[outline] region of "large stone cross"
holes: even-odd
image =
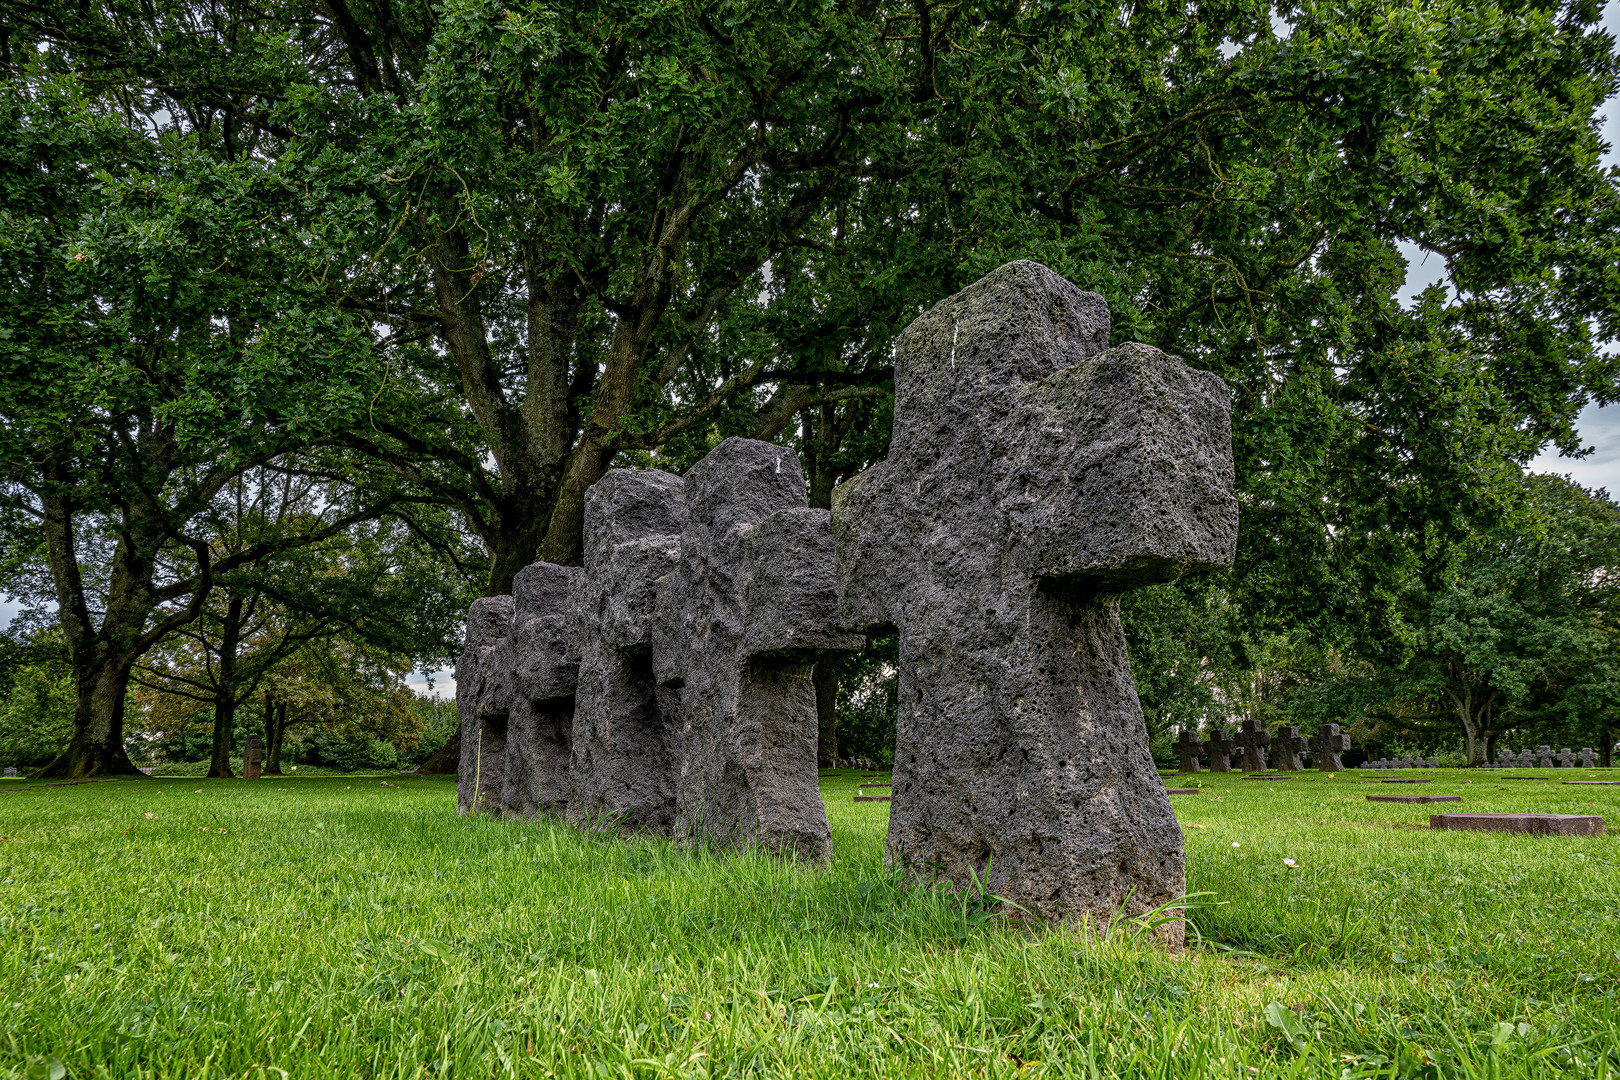
[[[1272,738],[1271,734],[1263,729],[1259,721],[1251,720],[1243,720],[1234,739],[1243,750],[1242,767],[1244,772],[1265,772],[1267,767],[1266,748]]]
[[[563,814],[569,802],[571,745],[578,661],[568,657],[569,607],[574,590],[583,586],[583,570],[539,561],[520,570],[513,581],[511,630],[485,655],[480,668],[480,710],[487,715],[505,714],[507,719],[500,790],[489,789],[486,808],[526,818],[537,813]]]
[[[573,732],[569,821],[584,829],[671,834],[675,817],[675,785],[679,756],[679,734],[666,721],[653,673],[652,628],[656,582],[677,567],[684,510],[682,478],[659,470],[615,469],[587,490],[584,509],[584,584],[571,594],[570,649],[579,661]]]
[[[1341,734],[1339,725],[1328,723],[1319,725],[1318,733],[1309,740],[1310,747],[1315,767],[1320,771],[1337,772],[1344,769],[1340,753],[1350,750],[1350,740],[1348,735]]]
[[[468,612],[463,649],[456,662],[457,709],[460,722],[461,750],[458,771],[457,802],[459,813],[490,807],[504,792],[504,759],[508,716],[507,703],[485,693],[483,677],[487,657],[512,629],[513,600],[510,594],[476,599]]]
[[[1205,747],[1205,743],[1199,740],[1196,733],[1189,729],[1183,728],[1173,746],[1180,760],[1179,772],[1196,773],[1201,771],[1199,756]]]
[[[1583,747],[1580,754],[1581,767],[1589,769],[1596,767],[1597,759],[1597,754],[1591,747]]]
[[[811,669],[826,652],[860,649],[861,637],[839,631],[833,544],[828,511],[808,507],[805,477],[793,450],[754,440],[729,437],[690,469],[684,477],[685,514],[678,566],[659,586],[654,623],[654,673],[675,713],[680,745],[675,832],[678,841],[763,850],[823,863],[831,856],[830,830],[817,779],[817,708]]]
[[[1541,768],[1546,768],[1550,769],[1555,767],[1552,748],[1544,743],[1536,750],[1537,766]]]
[[[886,859],[926,874],[932,867],[963,889],[982,887],[1045,917],[1106,922],[1170,903],[1186,892],[1182,837],[1151,756],[1118,615],[1118,597],[1128,590],[1231,564],[1237,539],[1228,390],[1220,379],[1143,344],[1109,347],[1107,304],[1035,263],[1015,261],[920,315],[896,341],[893,433],[888,458],[836,490],[833,511],[842,607],[851,629],[898,629],[897,739]],[[1170,923],[1165,936],[1179,940],[1180,923]]]
[[[1229,730],[1217,728],[1211,730],[1209,738],[1206,743],[1207,751],[1210,757],[1210,767],[1212,772],[1231,773],[1230,756],[1239,751],[1239,746],[1232,740]]]
[[[1275,734],[1270,747],[1276,755],[1275,767],[1280,771],[1303,771],[1305,767],[1301,756],[1309,746],[1307,740],[1301,736],[1296,726],[1286,725],[1280,727]]]
[[[1573,768],[1575,764],[1575,755],[1572,749],[1568,748],[1564,748],[1558,751],[1557,756],[1558,766],[1562,768]]]

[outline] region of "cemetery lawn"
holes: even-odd
[[[857,773],[822,781],[836,844],[830,871],[785,867],[760,858],[682,854],[665,843],[588,839],[560,825],[456,817],[452,782],[406,778],[267,778],[259,782],[156,779],[50,788],[0,782],[0,1075],[248,1077],[1109,1077],[1620,1077],[1620,837],[1557,838],[1428,831],[1429,812],[1519,810],[1601,814],[1620,830],[1620,788],[1561,785],[1584,769],[1532,781],[1440,770],[1429,785],[1381,785],[1355,773],[1259,781],[1203,774],[1204,795],[1171,797],[1186,831],[1189,890],[1199,894],[1185,955],[1167,955],[1123,931],[1106,941],[984,917],[984,904],[898,883],[881,863],[888,804],[852,802]],[[1371,792],[1463,794],[1463,804],[1368,804]]]

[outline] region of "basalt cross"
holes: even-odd
[[[1183,728],[1173,746],[1180,760],[1179,772],[1194,773],[1200,772],[1199,756],[1206,744],[1197,737],[1196,733],[1189,729]]]
[[[1211,730],[1209,738],[1205,744],[1210,758],[1210,768],[1211,772],[1231,773],[1230,756],[1239,752],[1239,746],[1231,739],[1231,733],[1225,729],[1216,728]]]
[[[1271,746],[1276,758],[1275,766],[1280,771],[1303,771],[1305,767],[1301,756],[1306,750],[1308,746],[1307,740],[1300,736],[1297,726],[1286,725],[1279,728],[1275,734]]]
[[[1243,772],[1253,772],[1264,773],[1267,767],[1266,748],[1272,740],[1271,733],[1267,732],[1259,722],[1254,720],[1244,720],[1234,738],[1237,744],[1243,748],[1242,766]]]
[[[678,567],[659,584],[654,621],[653,669],[679,735],[680,765],[676,789],[675,837],[678,841],[761,849],[811,862],[828,861],[832,837],[817,780],[817,708],[811,669],[826,652],[859,650],[863,639],[839,630],[832,536],[827,510],[808,507],[805,478],[794,450],[734,436],[725,440],[689,470],[684,479],[685,514]]]
[[[1171,903],[1186,892],[1182,836],[1152,759],[1118,614],[1119,596],[1128,590],[1232,564],[1236,534],[1229,392],[1222,380],[1141,343],[1110,348],[1106,303],[1032,262],[1009,263],[916,319],[896,342],[893,433],[889,457],[836,490],[833,511],[842,611],[850,629],[898,629],[897,739],[886,859],[924,874],[935,868],[962,889],[981,887],[1045,917],[1106,922]],[[1172,921],[1161,933],[1179,941],[1182,924]]]
[[[1338,772],[1344,768],[1340,754],[1350,749],[1350,740],[1348,735],[1341,734],[1339,724],[1320,724],[1317,734],[1309,740],[1314,765],[1319,771]]]

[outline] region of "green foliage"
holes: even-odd
[[[56,1058],[70,1074],[276,1070],[326,1077],[415,1077],[426,1071],[515,1076],[1069,1077],[1305,1078],[1371,1080],[1400,1076],[1525,1080],[1549,1075],[1600,1076],[1620,1070],[1620,1004],[1613,986],[1616,870],[1612,836],[1529,843],[1523,837],[1426,831],[1427,808],[1369,803],[1354,778],[1308,775],[1275,785],[1227,780],[1174,804],[1186,836],[1188,874],[1194,947],[1175,957],[1116,933],[1108,941],[998,917],[987,895],[910,887],[883,866],[887,805],[852,802],[853,776],[824,782],[835,852],[829,869],[794,867],[760,857],[681,852],[668,842],[589,837],[556,822],[455,817],[452,783],[399,777],[306,779],[301,771],[272,781],[155,780],[5,793],[6,862],[0,974],[15,1007],[0,1019],[10,1066]],[[1476,809],[1620,813],[1618,789],[1545,786],[1500,792],[1454,775],[1430,785]],[[205,999],[211,1023],[188,1022]]]
[[[893,765],[896,739],[898,678],[896,667],[898,639],[894,634],[873,636],[862,652],[837,660],[841,673],[837,699],[839,753],[841,757],[867,757],[885,766]]]
[[[418,729],[414,745],[406,747],[396,745],[397,757],[401,768],[420,765],[459,734],[460,724],[454,699],[417,694],[410,706],[417,719]]]
[[[59,662],[24,665],[10,670],[11,683],[0,702],[0,767],[15,766],[24,770],[42,765],[62,751],[72,733],[75,698],[72,677],[65,664]]]

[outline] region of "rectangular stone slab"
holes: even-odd
[[[1403,803],[1420,803],[1458,802],[1462,801],[1460,796],[1451,795],[1403,794],[1366,795],[1367,801]]]
[[[1564,785],[1581,785],[1592,786],[1615,785],[1620,785],[1620,781],[1592,781],[1564,781]]]
[[[1430,816],[1430,829],[1489,831],[1541,835],[1584,836],[1603,835],[1605,831],[1605,819],[1594,815],[1536,814],[1532,813],[1470,813],[1466,814],[1438,814]]]
[[[1406,778],[1392,778],[1388,779],[1383,779],[1381,783],[1398,784],[1420,784],[1433,783],[1432,779]]]
[[[877,801],[888,802],[892,801],[892,796],[855,796],[852,800],[857,802],[868,801]]]
[[[1294,778],[1288,775],[1272,774],[1253,774],[1244,776],[1243,779],[1252,780],[1264,780],[1268,781],[1277,780],[1288,780]]]
[[[1171,795],[1186,794],[1196,795],[1202,793],[1202,789],[1178,788],[1167,788],[1166,793]]]

